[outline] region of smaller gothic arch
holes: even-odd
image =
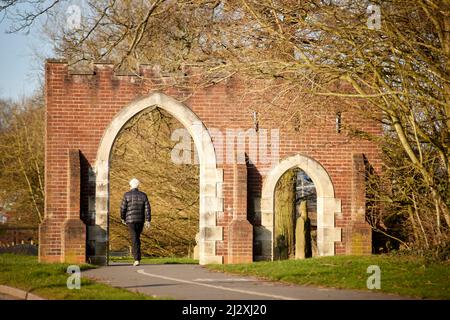
[[[261,228],[257,229],[255,233],[256,240],[261,242],[262,254],[262,259],[273,259],[274,236],[273,232],[274,224],[274,206],[275,188],[278,181],[284,173],[293,168],[297,167],[303,170],[312,180],[316,188],[317,196],[317,244],[319,256],[330,256],[335,254],[334,245],[335,241],[341,241],[341,228],[335,227],[335,214],[341,213],[341,200],[335,198],[334,186],[328,174],[321,164],[309,157],[298,154],[285,159],[272,168],[266,176],[263,182],[261,198]]]

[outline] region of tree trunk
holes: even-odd
[[[308,216],[307,207],[307,201],[302,201],[299,207],[300,215],[297,219],[296,225],[295,242],[295,259],[304,259],[312,256],[311,244],[310,221]]]
[[[282,176],[277,184],[275,194],[275,246],[274,259],[287,259],[294,256],[295,248],[295,231],[294,227],[295,221],[295,188],[296,170],[290,170]]]

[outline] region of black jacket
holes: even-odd
[[[147,221],[151,221],[151,207],[147,195],[135,188],[125,193],[122,201],[120,211],[122,221],[123,219],[127,223],[134,223]]]

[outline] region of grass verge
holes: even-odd
[[[163,257],[159,258],[142,258],[141,263],[142,264],[198,264],[199,262],[198,260],[190,259],[192,258],[182,257]],[[113,262],[122,262],[131,263],[135,260],[131,257],[110,257],[110,261]]]
[[[81,288],[71,290],[67,288],[67,280],[69,275],[66,272],[68,264],[62,264],[58,263],[52,264],[38,263],[37,257],[9,254],[0,254],[0,284],[15,287],[32,293],[47,299],[82,300],[86,299],[93,300],[145,300],[153,298],[139,293],[131,292],[127,290],[113,287],[103,284],[81,277]],[[80,266],[81,271],[95,267],[93,265],[85,264]]]
[[[289,260],[269,262],[257,262],[249,264],[221,265],[210,265],[206,268],[219,271],[245,275],[251,275],[267,279],[302,285],[308,285],[338,288],[367,290],[367,278],[372,275],[366,272],[369,265],[378,265],[381,270],[381,289],[376,291],[414,297],[433,299],[450,299],[450,263],[427,263],[423,260],[413,257],[409,257],[382,255],[374,255],[372,256],[345,256],[321,257],[302,260]]]

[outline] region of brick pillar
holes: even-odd
[[[347,247],[347,254],[358,255],[367,255],[372,253],[372,231],[370,225],[365,221],[366,205],[366,189],[365,176],[366,168],[363,153],[352,154],[353,167],[352,165],[352,192],[351,219],[348,230],[349,230],[350,241]]]
[[[239,164],[235,163],[233,170],[233,218],[228,227],[228,256],[225,263],[249,263],[253,261],[253,226],[247,221],[247,169],[246,164]]]
[[[86,226],[80,218],[80,157],[79,150],[75,150],[69,150],[68,165],[67,194],[67,214],[66,219],[63,223],[61,230],[61,237],[62,241],[61,248],[61,262],[77,264],[86,262]]]
[[[60,262],[60,251],[61,253],[60,243],[59,239],[55,239],[54,234],[56,229],[60,227],[57,221],[52,220],[46,216],[39,226],[39,241],[38,252],[39,262],[48,262],[46,263]]]

